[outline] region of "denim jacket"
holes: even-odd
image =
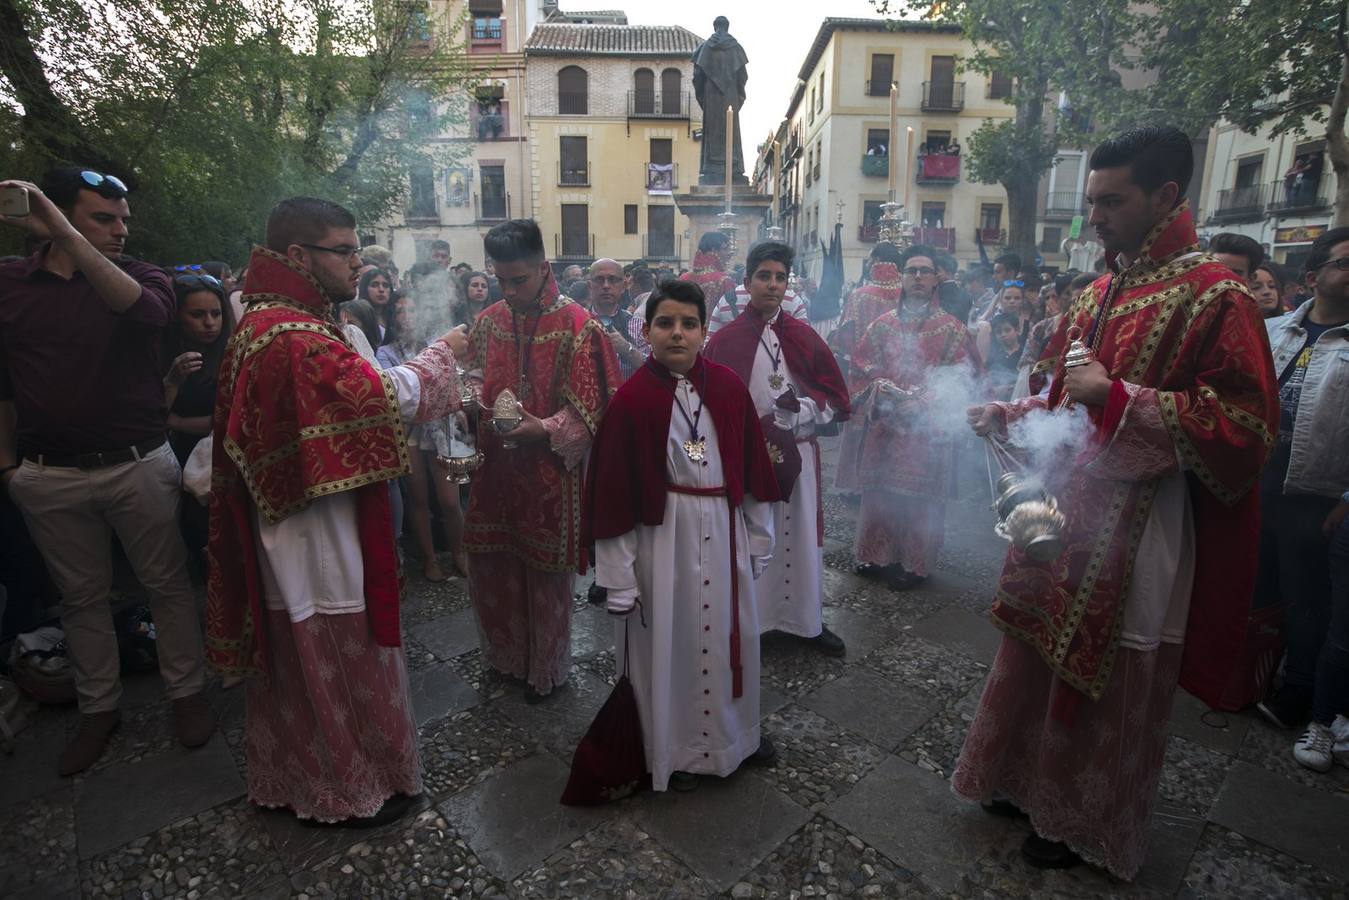
[[[1339,497],[1349,483],[1349,325],[1326,330],[1313,347],[1299,401],[1284,492]],[[1280,377],[1303,347],[1307,335],[1302,325],[1315,300],[1308,300],[1292,312],[1266,321],[1276,372]]]

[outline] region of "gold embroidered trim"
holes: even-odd
[[[1205,463],[1182,426],[1174,392],[1166,391],[1158,391],[1158,398],[1163,417],[1177,450],[1186,468],[1194,472],[1201,482],[1225,505],[1231,506],[1240,498],[1240,494],[1230,490],[1216,477]]]

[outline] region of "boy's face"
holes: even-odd
[[[772,318],[778,311],[785,297],[788,281],[788,273],[786,267],[780,262],[773,260],[765,260],[758,265],[755,271],[747,276],[744,283],[750,295],[750,304],[766,319]]]
[[[1002,323],[997,327],[995,337],[1004,350],[1012,350],[1018,343],[1018,333],[1014,327],[1006,323]]]
[[[653,358],[672,372],[685,375],[692,367],[705,336],[705,325],[700,319],[697,306],[671,298],[663,298],[657,306],[650,323],[643,326],[643,333],[651,346]]]

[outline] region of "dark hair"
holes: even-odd
[[[783,242],[771,241],[762,241],[751,248],[747,257],[745,267],[746,277],[752,278],[764,262],[773,261],[781,263],[789,275],[794,261],[794,251],[791,246]]]
[[[972,264],[966,268],[965,273],[966,281],[973,279],[977,280],[985,284],[991,283],[992,274],[988,267],[981,264]]]
[[[993,316],[990,322],[990,329],[994,334],[1000,326],[1006,324],[1018,330],[1021,328],[1021,323],[1020,318],[1009,313],[1002,312]]]
[[[1093,273],[1081,273],[1073,277],[1069,287],[1069,293],[1074,296],[1070,300],[1093,283],[1096,279],[1097,275]],[[1062,304],[1066,310],[1066,304]]]
[[[931,246],[920,244],[914,244],[904,250],[900,258],[900,266],[907,266],[908,262],[915,257],[924,256],[932,260],[935,266],[936,262],[937,251]]]
[[[728,243],[728,238],[720,232],[714,231],[710,231],[703,234],[699,241],[697,250],[701,253],[712,252],[720,253],[725,249]]]
[[[937,251],[933,260],[936,267],[950,274],[955,274],[958,270],[958,264],[955,258],[949,253],[942,251]]]
[[[266,248],[284,255],[291,244],[316,243],[324,238],[330,230],[342,228],[355,229],[356,223],[354,215],[342,206],[324,199],[308,197],[295,197],[280,201],[270,212],[266,226]]]
[[[1055,293],[1059,295],[1061,300],[1066,291],[1068,291],[1075,277],[1068,274],[1058,274],[1053,277],[1053,282]]]
[[[1149,126],[1127,131],[1098,145],[1090,157],[1090,170],[1097,170],[1130,166],[1130,181],[1149,193],[1153,193],[1169,182],[1175,182],[1179,187],[1177,203],[1186,196],[1193,173],[1194,163],[1193,147],[1189,137],[1177,128],[1166,126]]]
[[[219,301],[221,310],[221,331],[212,345],[203,352],[202,368],[194,376],[214,381],[225,349],[234,329],[233,310],[221,287],[209,283],[196,276],[181,276],[172,278],[175,298],[175,308],[180,308],[188,295],[201,292],[210,293]],[[170,362],[186,349],[181,327],[175,315],[171,326],[165,332],[163,360]]]
[[[430,250],[433,252],[437,250],[445,250],[448,254],[451,250],[450,244],[446,241],[441,239],[431,241],[430,246]]]
[[[995,264],[1002,264],[1005,270],[1015,273],[1020,273],[1022,265],[1022,261],[1018,254],[1012,253],[1005,253],[995,258]]]
[[[353,317],[372,348],[379,347],[382,341],[379,329],[378,313],[373,305],[367,299],[357,298],[340,304],[338,312],[347,314]]]
[[[463,285],[466,291],[470,281],[476,277],[481,277],[488,286],[490,296],[490,287],[491,279],[485,272],[479,271],[471,271],[463,274]]]
[[[414,264],[408,271],[408,276],[409,286],[413,282],[434,274],[442,270],[437,265],[428,261],[422,261]]]
[[[485,255],[494,262],[514,262],[519,261],[536,262],[543,259],[545,255],[543,238],[539,227],[532,219],[515,219],[494,226],[484,238]]]
[[[1251,274],[1253,275],[1255,271],[1264,271],[1269,273],[1275,282],[1275,288],[1281,294],[1285,287],[1286,281],[1281,267],[1270,261],[1263,261],[1254,267]]]
[[[650,269],[642,268],[633,271],[632,276],[634,293],[639,293],[654,291],[656,280],[654,273]]]
[[[405,335],[400,333],[397,321],[396,307],[399,302],[407,302],[416,304],[416,298],[410,294],[400,294],[390,300],[390,310],[386,324],[386,328],[382,345],[411,345],[415,342],[417,327],[415,321],[409,330],[413,333]]]
[[[1344,242],[1349,241],[1349,226],[1341,226],[1326,231],[1314,241],[1305,263],[1305,273],[1311,273],[1322,267],[1329,261],[1331,252],[1336,245]]]
[[[571,299],[579,303],[586,303],[589,299],[589,282],[584,279],[578,279],[566,288],[566,295]]]
[[[697,307],[700,323],[707,325],[706,299],[702,290],[695,282],[664,279],[654,288],[645,305],[644,317],[648,327],[652,324],[657,308],[662,300],[669,299]]]
[[[880,262],[888,262],[898,266],[902,264],[901,252],[898,247],[891,243],[887,242],[878,242],[873,248],[868,256],[871,263]]]
[[[1265,256],[1263,248],[1256,240],[1246,235],[1237,233],[1220,233],[1211,239],[1208,250],[1211,254],[1222,253],[1245,257],[1249,263],[1249,268],[1252,273],[1264,260]]]
[[[233,274],[231,266],[227,262],[211,260],[212,261],[205,261],[200,264],[203,269],[217,279],[223,281],[226,272]]]
[[[96,186],[92,186],[83,179],[82,173],[86,171],[98,171],[86,166],[68,166],[51,169],[44,173],[39,184],[40,189],[56,206],[64,211],[70,211],[73,207],[80,190],[86,190],[108,199],[124,199],[128,193],[106,179]]]
[[[369,286],[376,277],[384,277],[390,286],[390,298],[383,316],[391,321],[393,309],[398,297],[398,292],[393,289],[393,282],[387,271],[381,268],[373,268],[362,274],[358,284],[357,298],[369,303]],[[377,316],[381,315],[380,311],[374,308],[374,304],[370,303]]]

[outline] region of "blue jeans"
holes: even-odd
[[[1331,605],[1329,626],[1317,660],[1313,706],[1313,720],[1328,726],[1337,715],[1349,709],[1349,519],[1345,519],[1337,529],[1330,546]]]

